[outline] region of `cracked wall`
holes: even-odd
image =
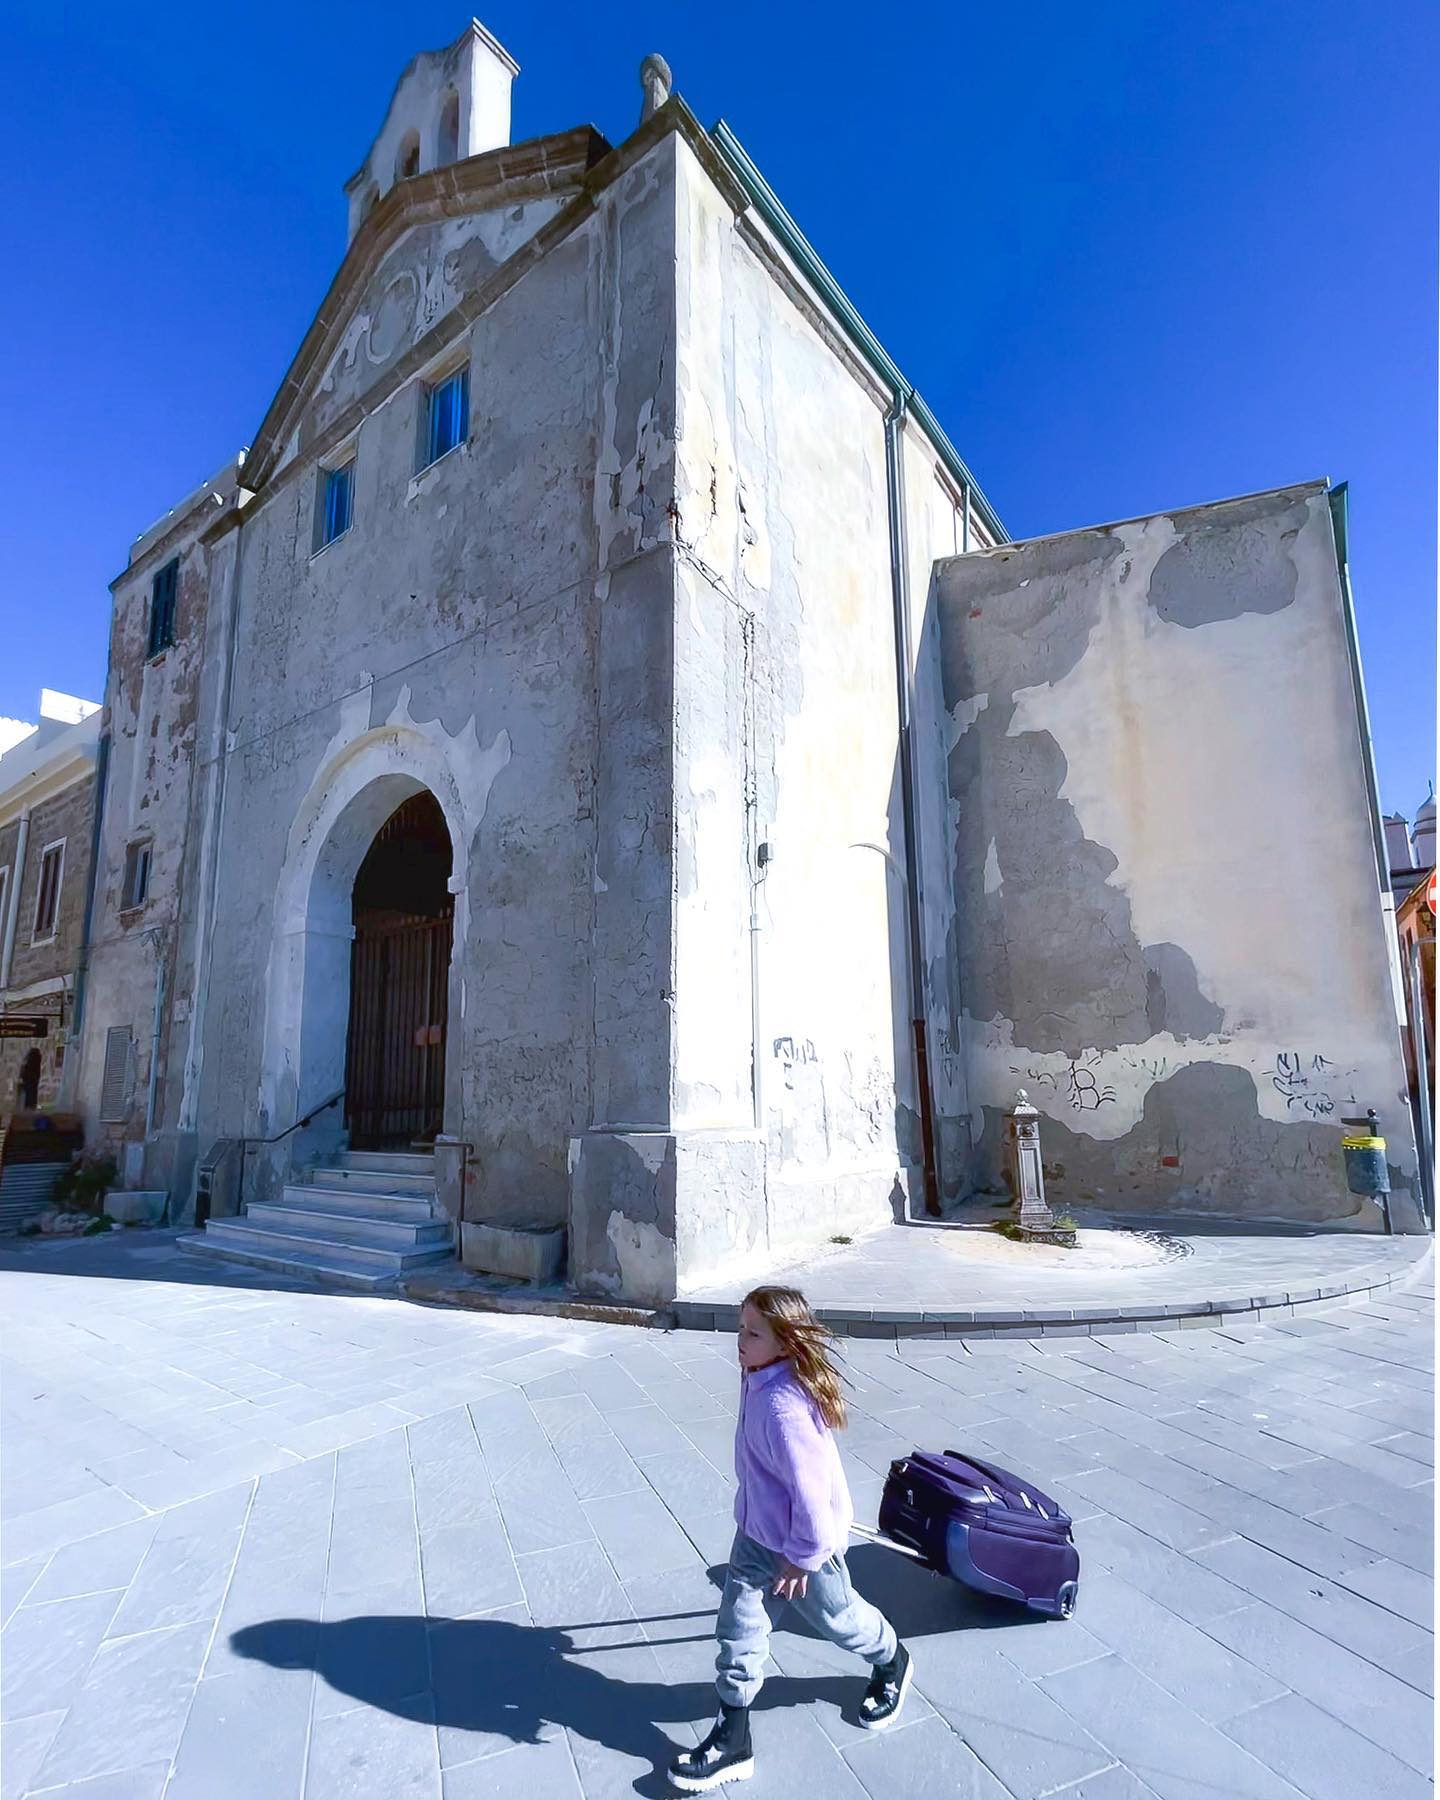
[[[1253,1214],[1377,1227],[1379,1211],[1345,1191],[1339,1118],[1374,1105],[1384,1119],[1398,1177],[1408,1185],[1414,1169],[1331,521],[1323,483],[941,561],[931,586],[949,741],[947,781],[954,903],[947,960],[950,1018],[965,1065],[975,1152],[967,1184],[973,1192],[1002,1188],[1001,1115],[1022,1085],[1049,1119],[1043,1136],[1052,1203]]]

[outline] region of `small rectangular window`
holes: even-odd
[[[426,390],[425,465],[433,463],[464,441],[468,433],[469,370],[468,365]]]
[[[354,466],[353,460],[340,467],[322,471],[321,526],[317,548],[324,548],[350,529],[353,512]]]
[[[125,1025],[108,1028],[106,1036],[99,1115],[101,1122],[123,1122],[128,1111],[131,1086],[131,1032]]]
[[[64,840],[45,847],[41,857],[32,938],[36,942],[53,938],[57,928],[59,901],[63,876]]]
[[[152,849],[151,841],[145,840],[130,844],[127,848],[121,905],[121,910],[129,910],[141,907],[147,898]]]

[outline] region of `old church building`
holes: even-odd
[[[936,420],[848,303],[730,132],[702,128],[650,58],[640,126],[616,146],[587,126],[510,144],[511,57],[479,24],[407,68],[348,194],[349,248],[248,451],[137,541],[114,590],[105,793],[80,1089],[92,1136],[115,1146],[131,1185],[167,1190],[174,1220],[200,1215],[208,1249],[375,1282],[460,1246],[476,1268],[548,1272],[562,1248],[583,1291],[657,1302],[694,1278],[1000,1188],[999,1120],[1022,1085],[1047,1115],[1062,1202],[1121,1210],[1247,1211],[1378,1228],[1376,1210],[1345,1192],[1339,1117],[1355,1105],[1386,1116],[1402,1211],[1416,1166],[1397,1107],[1403,1084],[1336,495],[1323,483],[1015,547]],[[1256,761],[1275,754],[1295,784],[1296,837],[1280,846],[1254,794]],[[123,1106],[105,1074],[133,1066]]]

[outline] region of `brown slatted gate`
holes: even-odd
[[[431,1139],[442,1129],[448,974],[453,916],[439,918],[403,917],[358,926],[352,952],[351,1019],[346,1085],[351,1142],[355,1148],[403,1147]]]
[[[352,1147],[359,1149],[403,1148],[433,1139],[443,1126],[448,980],[453,928],[453,898],[446,889],[450,849],[432,799],[426,794],[402,806],[381,831],[357,879],[346,1076],[346,1113]],[[402,910],[393,904],[408,890],[425,910]]]

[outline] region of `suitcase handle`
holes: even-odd
[[[994,1466],[954,1449],[947,1449],[944,1454],[968,1463],[988,1477],[993,1477],[1003,1488],[1004,1482],[1000,1482],[1001,1472]],[[1042,1519],[1049,1521],[1051,1516],[1042,1505],[1020,1486],[1016,1490],[1025,1508],[1035,1510]],[[987,1481],[986,1490],[987,1498],[995,1499]]]
[[[906,1544],[887,1534],[852,1522],[850,1529],[851,1534],[912,1559],[925,1562],[924,1554],[918,1549]]]

